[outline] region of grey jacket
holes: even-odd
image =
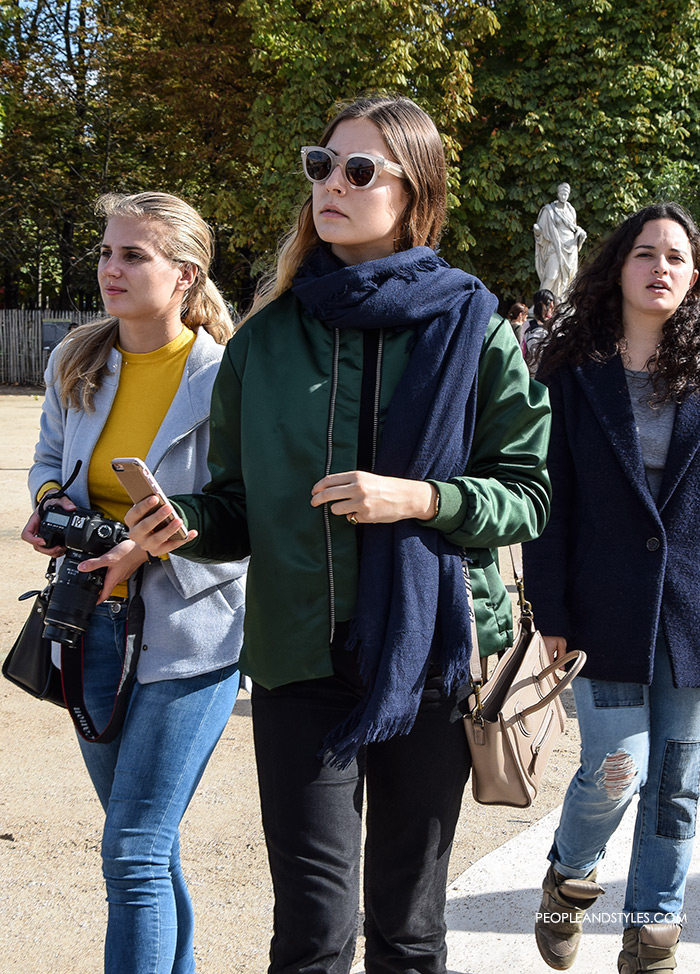
[[[143,643],[137,675],[142,684],[164,679],[185,678],[209,672],[238,660],[242,640],[247,559],[215,564],[199,564],[172,554],[169,559],[145,567],[142,593],[146,610]],[[187,359],[181,383],[145,460],[166,493],[199,491],[209,478],[207,460],[211,390],[224,349],[201,327]],[[79,458],[83,463],[79,474],[67,493],[77,506],[90,507],[86,478],[90,459],[114,400],[121,370],[121,354],[114,348],[110,354],[108,372],[94,398],[95,412],[63,408],[54,379],[57,350],[50,357],[45,376],[46,392],[41,419],[41,430],[28,480],[33,504],[40,487],[48,481],[65,482]]]

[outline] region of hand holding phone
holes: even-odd
[[[111,466],[115,474],[135,504],[152,495],[157,495],[159,503],[154,510],[163,506],[169,502],[167,497],[146,465],[141,459],[134,457],[124,457],[111,460]],[[185,527],[181,526],[174,532],[173,537],[182,540],[187,540],[188,534]],[[174,516],[170,515],[166,523],[174,520]]]

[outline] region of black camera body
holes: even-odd
[[[75,646],[87,628],[106,574],[105,568],[79,573],[77,566],[87,558],[100,556],[128,537],[128,529],[121,522],[107,518],[98,511],[79,508],[69,512],[60,507],[44,507],[37,533],[46,541],[47,548],[66,547],[66,552],[46,610],[44,636],[68,646]]]

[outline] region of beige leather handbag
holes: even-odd
[[[541,634],[536,630],[530,604],[525,601],[522,577],[517,573],[513,559],[514,573],[519,595],[520,618],[514,643],[498,662],[490,678],[484,679],[480,663],[473,609],[471,613],[473,650],[470,662],[472,692],[468,698],[469,711],[463,719],[472,759],[472,790],[477,803],[527,807],[531,805],[539,790],[547,763],[565,725],[565,713],[560,696],[584,665],[587,656],[581,651],[571,651],[550,664]]]

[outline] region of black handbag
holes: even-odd
[[[35,697],[65,707],[60,670],[52,663],[52,648],[51,641],[43,636],[44,620],[54,581],[55,562],[52,558],[46,575],[48,583],[42,592],[30,591],[19,597],[20,601],[35,597],[30,613],[20,633],[6,657],[2,667],[2,673],[7,679]]]
[[[144,620],[144,607],[141,592],[143,568],[136,575],[136,591],[130,601],[127,622],[127,634],[122,673],[115,694],[113,710],[108,724],[101,731],[96,728],[86,707],[83,696],[83,668],[82,649],[61,647],[61,669],[52,663],[52,642],[43,635],[45,617],[55,581],[55,560],[51,559],[46,575],[48,583],[42,592],[32,591],[19,597],[19,601],[35,596],[31,612],[2,666],[2,674],[10,681],[36,698],[43,699],[68,709],[77,731],[85,741],[97,743],[110,743],[120,731],[126,712],[140,652]]]

